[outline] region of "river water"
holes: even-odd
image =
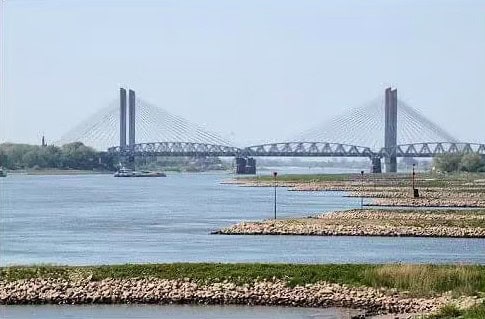
[[[264,219],[273,217],[273,188],[251,188],[220,184],[233,176],[222,173],[206,174],[171,174],[166,178],[114,178],[108,175],[62,176],[38,176],[12,175],[0,180],[0,265],[47,263],[77,265],[118,263],[211,261],[216,262],[368,263],[408,262],[413,263],[485,263],[485,239],[382,238],[358,237],[241,236],[209,235],[211,231],[244,220]],[[122,305],[110,306],[0,306],[0,318],[46,318],[107,318],[181,318],[283,318],[350,319],[348,310],[233,306],[151,306]],[[341,192],[290,192],[285,189],[278,189],[278,217],[306,216],[312,213],[359,207],[360,199],[343,197]]]
[[[273,189],[241,187],[220,183],[233,177],[227,173],[187,174],[174,173],[165,178],[114,178],[109,175],[45,176],[12,175],[0,180],[0,265],[44,263],[78,265],[120,263],[173,262],[281,262],[304,263],[386,263],[395,262],[418,263],[485,263],[485,239],[345,237],[266,236],[233,236],[209,235],[211,231],[240,221],[273,218]],[[360,199],[343,197],[341,192],[293,192],[278,188],[278,217],[305,216],[317,212],[359,207]]]
[[[146,305],[107,305],[85,306],[49,306],[0,306],[0,312],[1,318],[31,319],[83,319],[87,318],[108,319],[159,319],[163,318],[178,319],[223,319],[227,318],[238,319],[271,319],[275,318],[284,319],[350,319],[351,315],[356,313],[355,311],[342,309],[333,309],[290,308],[280,307],[240,306],[198,306],[166,305],[162,306]]]

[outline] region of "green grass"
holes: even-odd
[[[485,173],[480,173],[468,174],[464,173],[444,174],[418,173],[416,179],[417,187],[435,188],[464,187],[468,183],[473,184],[473,180],[485,179]],[[292,174],[278,175],[277,180],[281,182],[306,183],[333,182],[361,181],[361,174]],[[386,186],[405,187],[411,185],[411,177],[410,173],[387,174],[373,174],[365,173],[364,178],[365,182],[377,186]],[[264,176],[250,177],[241,177],[241,179],[245,179],[253,181],[268,182],[273,182],[273,176],[269,175]],[[479,189],[471,191],[474,192],[483,192],[485,187],[477,186]]]
[[[481,303],[483,304],[478,305],[466,310],[460,310],[454,306],[450,305],[445,307],[441,309],[439,313],[431,315],[426,317],[426,319],[485,319],[485,303]]]
[[[381,265],[381,266],[365,271],[364,274],[366,285],[374,287],[389,287],[408,291],[415,295],[432,295],[445,292],[452,291],[454,295],[473,295],[479,292],[485,292],[485,266],[465,266],[435,265]]]
[[[241,284],[263,279],[272,280],[273,278],[286,280],[290,286],[307,284],[323,281],[346,284],[356,286],[368,286],[378,288],[395,288],[399,290],[408,291],[411,295],[422,296],[428,296],[449,291],[453,291],[457,295],[472,295],[485,291],[485,266],[444,266],[422,265],[375,265],[355,264],[333,265],[259,264],[223,264],[201,263],[175,263],[173,264],[139,264],[74,267],[60,266],[16,266],[0,268],[0,279],[7,281],[35,278],[59,278],[70,279],[91,278],[91,280],[101,280],[107,278],[116,278],[120,279],[133,278],[153,277],[165,279],[178,279],[189,278],[196,281],[208,283],[226,280]]]
[[[313,174],[309,175],[303,174],[289,174],[285,175],[278,175],[277,180],[281,182],[317,182],[340,181],[349,181],[353,179],[353,177],[357,177],[357,174]],[[260,176],[248,178],[249,180],[265,182],[273,181],[274,180],[273,176],[269,175],[265,176]]]

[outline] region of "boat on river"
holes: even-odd
[[[114,177],[166,177],[166,174],[162,172],[156,172],[143,170],[141,171],[137,171],[123,167],[122,166],[114,175]]]
[[[7,177],[7,173],[6,170],[4,170],[1,166],[0,169],[0,177]]]

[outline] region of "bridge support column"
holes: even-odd
[[[385,91],[385,147],[387,151],[387,155],[385,157],[385,167],[387,173],[393,173],[397,172],[397,160],[396,156],[397,136],[397,89],[387,88]]]
[[[378,174],[382,173],[381,157],[375,156],[371,158],[371,173],[378,173]]]
[[[126,89],[122,88],[120,88],[120,149],[123,150],[126,148],[126,119],[127,103],[127,99]]]
[[[129,108],[129,154],[128,161],[130,168],[135,169],[135,156],[136,132],[135,128],[136,120],[136,103],[135,92],[130,89],[128,98]]]
[[[256,174],[256,160],[253,158],[236,157],[236,174]]]
[[[129,92],[129,143],[130,147],[134,146],[136,142],[136,138],[135,136],[136,132],[135,128],[136,118],[135,104],[136,104],[135,92],[134,91],[130,89]]]

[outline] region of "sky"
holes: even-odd
[[[485,1],[456,0],[376,1],[347,0],[323,1],[249,0],[233,1],[175,0],[171,1],[49,0],[6,0],[1,3],[1,51],[0,142],[39,143],[43,133],[49,141],[55,141],[83,120],[116,100],[120,86],[133,88],[142,99],[233,139],[239,146],[286,138],[315,126],[341,113],[381,96],[387,86],[397,87],[399,97],[463,141],[485,143]]]

